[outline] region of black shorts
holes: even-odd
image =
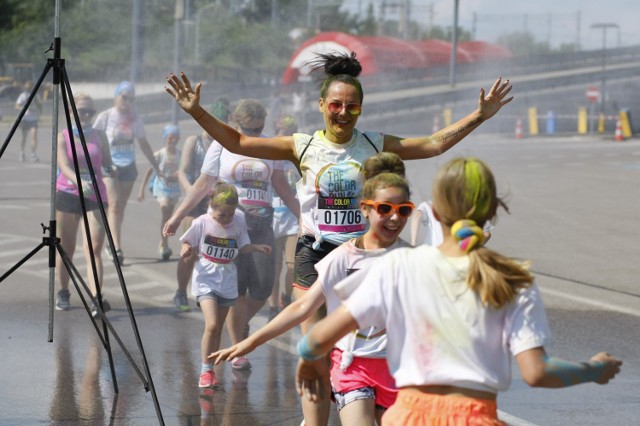
[[[130,182],[135,181],[138,175],[137,167],[135,163],[131,163],[130,165],[124,166],[119,166],[115,167],[116,173],[113,174],[113,178],[123,182]]]
[[[23,119],[20,124],[21,126],[22,131],[26,132],[32,128],[36,128],[37,130],[38,124],[38,120],[25,120]]]
[[[82,215],[82,209],[79,196],[65,192],[60,191],[56,191],[55,209],[61,212]],[[85,206],[87,212],[97,210],[99,209],[99,205],[97,201],[91,200],[85,198]],[[108,207],[108,203],[103,203],[105,211]]]
[[[238,273],[238,292],[239,296],[244,296],[248,292],[253,300],[267,300],[271,294],[275,279],[275,263],[273,254],[255,253],[239,255],[236,261],[236,265]],[[269,227],[258,230],[249,230],[248,233],[252,244],[265,244],[273,248],[275,244],[273,229]]]
[[[315,240],[315,236],[306,235],[299,237],[296,246],[296,250],[294,266],[294,286],[305,289],[310,287],[317,280],[318,274],[314,265],[325,257],[338,246],[328,242],[322,242],[317,250],[312,247]]]

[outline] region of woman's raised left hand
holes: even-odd
[[[483,121],[489,119],[499,111],[502,107],[510,102],[513,98],[513,96],[506,98],[512,88],[508,79],[502,82],[502,78],[498,78],[494,83],[489,92],[485,96],[485,92],[483,88],[481,89],[478,104],[478,110]]]

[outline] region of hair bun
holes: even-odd
[[[334,53],[317,54],[318,58],[312,62],[313,66],[313,69],[323,68],[325,73],[330,76],[345,74],[354,77],[358,77],[362,71],[362,67],[360,63],[356,58],[356,53],[354,52],[349,53],[343,52],[332,52]]]
[[[385,151],[382,151],[368,158],[363,165],[363,169],[365,180],[367,180],[384,173],[391,173],[396,174],[404,178],[406,175],[405,165],[401,158],[397,154]]]

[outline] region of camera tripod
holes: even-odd
[[[119,261],[115,252],[113,240],[92,164],[86,144],[65,66],[65,60],[61,58],[61,39],[59,35],[59,21],[60,9],[59,0],[56,0],[55,33],[54,41],[52,45],[53,57],[48,59],[47,63],[10,131],[0,150],[0,159],[49,71],[53,71],[52,155],[51,163],[50,216],[48,227],[41,223],[44,235],[43,241],[0,277],[0,283],[42,249],[48,246],[49,286],[48,290],[49,308],[48,343],[53,341],[54,306],[56,253],[60,255],[63,264],[99,337],[108,356],[114,391],[118,395],[118,387],[109,334],[109,330],[144,385],[145,391],[151,392],[157,417],[160,424],[164,422],[135,318]],[[76,126],[99,209],[124,299],[143,365],[140,368],[127,349],[104,312],[102,295],[98,280],[96,264],[91,235],[74,136],[72,120],[72,115]],[[79,272],[65,252],[57,235],[55,209],[57,170],[57,155],[58,119],[60,95],[61,93],[78,189],[84,229],[88,244],[92,276],[96,286],[96,295],[94,296]],[[102,330],[92,314],[88,301],[92,302],[98,316],[102,321]]]

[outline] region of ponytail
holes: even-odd
[[[508,211],[506,204],[497,195],[495,182],[492,172],[486,164],[476,158],[455,158],[444,165],[438,172],[434,180],[433,189],[434,208],[441,222],[450,228],[461,249],[468,253],[470,262],[467,279],[468,287],[478,293],[483,303],[496,308],[501,308],[515,298],[519,289],[530,286],[533,281],[533,277],[528,270],[528,263],[520,263],[483,246],[485,237],[482,228],[486,222],[491,220],[495,217],[498,206],[502,206]]]

